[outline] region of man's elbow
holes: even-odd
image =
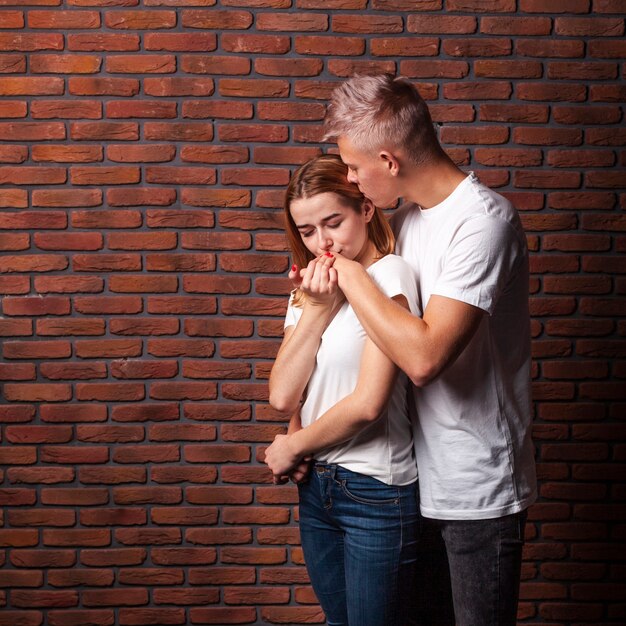
[[[406,372],[413,385],[417,387],[423,387],[427,385],[437,378],[443,369],[438,363],[433,362],[427,363],[423,362],[414,364],[414,367]]]
[[[273,409],[281,413],[293,413],[298,408],[299,402],[290,397],[289,396],[270,391],[269,398],[269,402]]]

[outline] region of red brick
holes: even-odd
[[[46,250],[97,250],[103,248],[103,239],[101,234],[97,233],[47,233],[39,232],[34,234],[34,243],[38,248]]]
[[[74,299],[74,309],[78,312],[85,314],[126,314],[139,313],[144,309],[140,298],[131,296],[99,296],[97,297],[78,297]]]
[[[125,293],[167,293],[176,291],[178,282],[176,276],[160,275],[155,275],[149,276],[139,275],[115,276],[111,277],[109,284],[109,289],[114,292]]]
[[[102,62],[99,57],[90,55],[66,55],[44,54],[32,57],[30,71],[35,74],[40,73],[81,74],[94,74],[99,72],[101,68]]]
[[[347,78],[356,74],[368,74],[391,73],[394,71],[394,65],[392,61],[374,61],[355,59],[331,59],[328,63],[328,70],[331,75]]]
[[[0,54],[0,72],[4,74],[15,73],[26,73],[26,55],[22,54]]]
[[[217,479],[217,469],[214,467],[209,467],[199,468],[191,466],[183,467],[153,467],[151,471],[151,479],[157,483],[168,484],[186,482],[194,484],[201,483],[214,483]]]
[[[274,76],[319,76],[323,68],[323,63],[321,59],[286,59],[260,58],[254,60],[254,68],[257,73],[261,75]]]
[[[371,52],[374,57],[395,56],[427,57],[436,56],[439,51],[439,39],[435,38],[395,37],[393,38],[376,38],[371,41]],[[362,53],[356,48],[360,40],[354,39],[352,45],[352,51],[346,54],[357,56]],[[338,41],[333,44],[338,46]],[[322,51],[318,53],[330,53]]]
[[[105,331],[105,322],[101,319],[91,319],[87,320],[79,319],[58,319],[56,320],[42,319],[36,321],[36,330],[38,335],[43,336],[72,335],[103,335]]]
[[[284,36],[266,35],[256,35],[248,34],[244,35],[225,33],[221,39],[223,49],[228,52],[241,53],[274,54],[284,54],[290,50],[290,39]],[[198,60],[192,58],[187,61],[187,67],[202,69],[211,73],[220,74],[244,74],[244,67],[250,70],[250,61],[246,59],[233,57],[215,57],[199,66]]]
[[[163,382],[161,383],[152,383],[150,390],[150,398],[164,400],[209,400],[216,399],[217,395],[217,385],[214,383],[201,383],[183,382],[167,383]]]
[[[0,380],[21,381],[36,380],[35,364],[19,363],[0,363]]]
[[[143,403],[139,405],[118,405],[113,407],[111,411],[111,416],[114,421],[125,422],[139,422],[146,421],[177,420],[179,416],[178,405],[165,403],[155,404]]]
[[[228,567],[222,566],[218,568],[190,568],[189,573],[189,580],[191,584],[253,584],[256,578],[254,569],[249,567]]]
[[[70,77],[68,82],[69,84],[69,93],[73,95],[90,96],[100,95],[115,96],[132,96],[139,93],[139,81],[136,79],[120,78]]]
[[[50,591],[40,590],[34,591],[17,589],[12,591],[12,603],[13,607],[28,608],[70,607],[78,605],[78,593],[76,590],[58,591]]]
[[[444,144],[485,144],[490,145],[507,143],[509,135],[509,130],[505,127],[486,126],[480,127],[448,126],[441,129],[441,139]]]
[[[476,39],[459,39],[451,38],[443,40],[442,49],[446,54],[451,56],[470,57],[478,57],[503,56],[511,54],[511,40],[503,38],[488,38],[483,37]]]
[[[174,603],[182,605],[201,605],[217,603],[219,599],[219,589],[156,589],[154,593],[154,598],[155,604],[170,604]]]
[[[246,624],[253,623],[256,619],[256,609],[252,607],[192,607],[190,612],[192,623],[207,624],[211,624],[223,626],[227,626],[231,624]]]
[[[176,103],[171,102],[153,101],[134,102],[122,101],[110,101],[106,103],[105,111],[107,118],[176,118]]]
[[[624,41],[620,39],[616,41],[614,40],[597,40],[589,42],[589,55],[594,58],[622,59],[626,50],[626,46],[624,45]]]
[[[569,1],[559,0],[520,0],[520,8],[523,12],[532,13],[588,13],[590,6],[590,0],[573,0]]]
[[[113,377],[120,379],[137,379],[160,378],[171,378],[175,376],[178,370],[178,364],[171,361],[150,361],[146,362],[138,361],[131,361],[125,360],[112,362],[110,366],[110,372]]]
[[[7,400],[12,401],[51,402],[60,402],[70,400],[72,396],[71,386],[66,384],[50,384],[44,383],[30,384],[8,383],[4,385],[4,394]]]
[[[108,11],[105,15],[105,26],[109,28],[128,29],[144,29],[149,30],[174,27],[176,23],[176,13],[173,11],[160,10],[140,11],[119,11]]]
[[[99,12],[95,11],[44,11],[32,10],[28,12],[28,25],[30,28],[55,29],[59,30],[74,29],[97,29],[101,25]]]
[[[90,228],[94,229],[109,228],[117,229],[135,228],[140,225],[142,220],[141,215],[138,211],[110,210],[105,211],[94,210],[90,211],[74,211],[72,215],[72,226],[80,228]]]
[[[79,141],[92,141],[113,140],[118,141],[122,140],[129,141],[137,140],[139,137],[139,132],[138,125],[133,122],[75,122],[70,125],[70,136],[72,140]]]
[[[246,379],[251,377],[251,369],[250,365],[245,363],[239,364],[228,362],[207,362],[202,360],[194,361],[187,360],[183,365],[183,376],[187,378],[197,379],[208,378],[206,379],[218,378],[241,379]]]
[[[0,319],[0,336],[28,336],[32,335],[32,321],[25,319],[12,320],[10,319]],[[6,356],[11,354],[9,346],[9,351],[5,348],[4,352]],[[22,358],[18,356],[13,358]]]
[[[65,168],[47,167],[30,167],[26,166],[14,167],[4,166],[0,175],[1,184],[34,185],[61,184],[67,182],[67,173]],[[56,122],[47,124],[32,123],[26,123],[18,129],[13,123],[0,123],[0,130],[5,140],[38,139],[65,139],[65,130],[62,124],[60,128]]]
[[[106,606],[117,607],[121,607],[137,605],[145,605],[148,601],[148,593],[146,589],[118,589],[107,590],[85,590],[82,595],[82,602],[84,606],[89,607]]]
[[[118,318],[110,321],[109,326],[111,333],[115,334],[135,336],[136,335],[167,335],[176,334],[179,329],[179,321],[174,318],[151,319],[147,318]]]
[[[28,293],[30,290],[30,279],[26,276],[0,276],[0,293],[5,294],[12,294],[16,295]]]
[[[98,400],[105,401],[109,400],[116,401],[141,400],[145,397],[145,392],[143,384],[133,383],[78,383],[76,386],[76,398],[80,400]]]
[[[158,162],[171,161],[176,153],[176,147],[162,144],[160,145],[139,145],[135,146],[129,145],[111,145],[107,146],[107,156],[109,160],[119,162],[137,162],[141,163],[148,162]]]
[[[144,45],[146,50],[186,52],[210,52],[216,49],[217,45],[217,41],[216,34],[212,33],[147,33],[144,37]]]
[[[64,92],[64,82],[62,78],[56,77],[48,77],[44,78],[38,77],[12,77],[8,78],[3,78],[0,84],[0,95],[4,96],[23,95],[62,95]],[[0,48],[2,45],[2,41],[0,37]]]
[[[542,160],[542,155],[540,150],[536,149],[505,149],[499,148],[495,149],[489,148],[478,148],[474,150],[474,155],[477,162],[483,165],[496,166],[524,167],[541,165]]]
[[[538,83],[518,83],[517,88],[517,94],[520,99],[525,100],[554,101],[570,101],[577,102],[585,100],[587,89],[584,85],[578,84],[555,84],[536,82]]]
[[[365,50],[365,39],[354,37],[311,36],[298,35],[295,38],[295,51],[299,54],[311,54],[324,55],[328,54],[346,56],[358,56],[363,54]],[[372,41],[372,53],[376,55],[377,46]]]
[[[474,64],[474,69],[476,77],[499,78],[537,78],[541,77],[543,69],[541,63],[537,62],[521,61],[477,60]]]
[[[577,80],[596,79],[613,79],[617,77],[617,68],[615,64],[611,63],[603,63],[597,62],[593,63],[573,62],[550,62],[548,65],[548,78],[553,79],[572,79]],[[573,56],[569,54],[566,56]]]
[[[584,46],[582,41],[570,40],[542,39],[517,39],[515,51],[522,56],[537,57],[546,57],[561,58],[580,57],[584,56]],[[581,63],[548,63],[548,76],[551,78],[577,78],[573,75],[568,77],[569,70],[573,72],[576,67],[585,73],[585,66]]]
[[[261,609],[263,619],[271,623],[280,623],[287,624],[295,621],[302,623],[323,624],[325,620],[324,614],[321,608],[317,607],[304,607],[265,607]]]
[[[4,163],[23,163],[27,158],[27,154],[28,152],[26,146],[10,145],[12,146],[0,146],[0,160]],[[20,108],[20,114],[22,109]]]
[[[468,34],[476,32],[477,26],[477,18],[469,16],[452,16],[430,15],[417,15],[413,14],[408,16],[407,21],[407,31],[422,34],[432,34],[436,35],[445,34]]]
[[[70,303],[69,298],[48,296],[50,297],[25,297],[17,298],[5,297],[2,302],[2,309],[5,315],[26,315],[30,316],[53,315],[68,315],[70,312]]]
[[[601,84],[597,85],[591,85],[589,91],[589,97],[590,101],[607,102],[618,102],[624,99],[624,95],[626,92],[626,86],[620,85]]]
[[[138,35],[122,35],[118,33],[103,33],[71,34],[66,34],[67,44],[67,49],[73,51],[89,51],[93,52],[98,51],[116,52],[127,51],[138,51],[140,47],[140,39]]]
[[[138,167],[102,167],[74,166],[70,168],[70,180],[75,185],[125,185],[139,182],[140,178],[140,172]]]
[[[63,50],[63,36],[59,34],[23,33],[0,33],[0,50],[15,51],[26,51],[31,52],[45,50]]]
[[[87,623],[92,624],[96,624],[99,626],[113,626],[115,617],[113,610],[102,609],[104,610],[67,610],[49,611],[48,616],[49,626],[82,626]]]

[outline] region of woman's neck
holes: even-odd
[[[382,255],[376,248],[373,242],[368,238],[363,247],[359,253],[354,260],[358,262],[366,268],[382,257]]]

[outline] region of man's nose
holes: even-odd
[[[356,184],[358,183],[358,178],[355,173],[351,170],[348,170],[347,178],[348,182]]]

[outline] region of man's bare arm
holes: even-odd
[[[422,386],[427,384],[453,363],[470,341],[486,314],[483,310],[463,302],[441,296],[432,295],[421,319],[384,295],[361,265],[338,256],[335,261],[334,266],[338,273],[339,287],[349,301],[362,325],[373,342],[401,369],[407,374],[415,385]]]

